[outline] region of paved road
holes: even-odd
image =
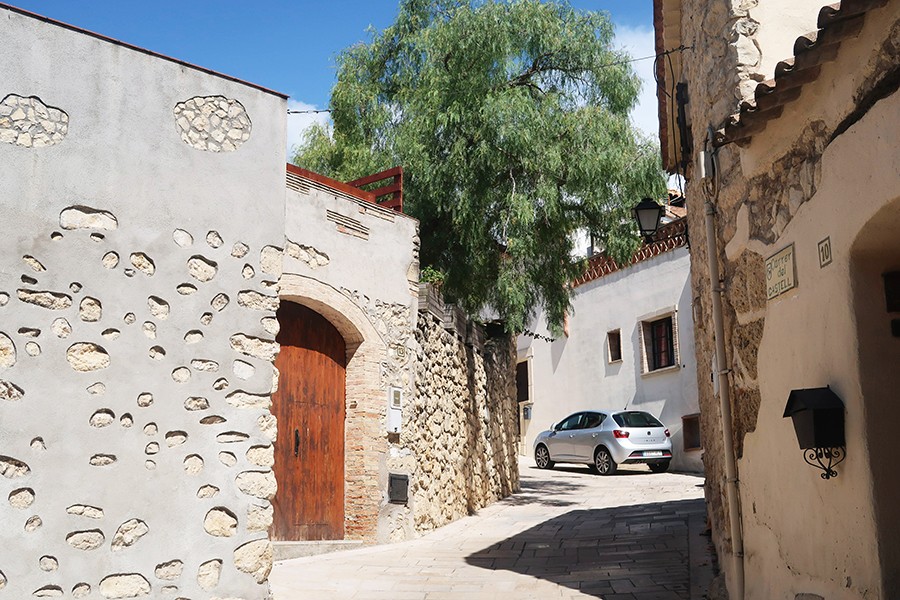
[[[529,459],[522,459],[522,492],[413,541],[277,562],[270,578],[275,600],[315,599],[384,600],[496,600],[505,593],[512,599],[601,598],[605,600],[702,600],[712,570],[708,539],[700,535],[706,522],[701,476],[680,474],[651,474],[644,466],[624,467],[616,477],[602,477],[590,474],[585,468],[559,466],[551,471],[539,471]]]

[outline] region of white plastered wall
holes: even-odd
[[[30,123],[41,128],[40,117],[14,113],[0,127],[0,206],[3,228],[0,250],[0,326],[5,342],[0,403],[0,530],[1,598],[64,595],[68,597],[266,597],[265,579],[272,561],[266,534],[274,483],[268,458],[275,431],[268,408],[272,379],[274,296],[261,263],[261,249],[284,238],[284,194],[285,100],[275,94],[0,8],[0,97],[39,98],[39,103],[66,113],[66,135],[49,140],[20,131]],[[198,98],[212,102],[221,98],[228,109],[207,131],[222,140],[219,152],[178,125],[176,106]],[[246,364],[239,379],[231,368],[238,359]],[[259,293],[255,309],[239,301]],[[239,129],[222,128],[233,117],[241,122]]]
[[[884,133],[896,130],[896,115],[900,113],[900,98],[895,94],[879,103],[828,147],[823,155],[818,192],[802,206],[778,240],[769,246],[745,240],[748,249],[766,257],[793,242],[797,265],[797,288],[768,303],[758,366],[761,400],[756,430],[745,437],[743,458],[739,461],[748,599],[791,597],[795,594],[812,593],[831,599],[892,598],[891,592],[881,590],[869,460],[879,460],[868,453],[865,404],[859,376],[858,347],[851,282],[850,248],[863,227],[879,209],[897,198],[900,182],[900,156],[895,135]],[[839,476],[826,482],[803,460],[790,419],[781,418],[790,390],[828,385],[845,401],[847,458],[837,469]],[[772,122],[744,156],[744,165],[757,165],[755,152],[767,152],[793,130],[803,104],[788,107],[782,122]],[[818,242],[830,237],[833,263],[820,269],[818,258]],[[817,93],[812,88],[803,95]]]
[[[525,440],[525,452],[531,454],[534,438],[553,423],[578,410],[644,410],[660,418],[673,434],[673,469],[702,471],[701,450],[683,451],[681,416],[699,413],[697,396],[689,274],[690,260],[687,249],[679,248],[584,284],[576,289],[569,321],[569,334],[551,342],[521,335],[517,343],[520,360],[528,356],[534,405]],[[649,373],[642,373],[640,335],[641,319],[673,313],[677,321],[678,363],[676,367]],[[622,344],[622,361],[613,363],[608,361],[607,332],[620,329]],[[529,326],[529,330],[550,338],[543,314],[539,313]]]

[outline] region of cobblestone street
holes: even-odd
[[[270,579],[276,600],[307,598],[350,599],[493,599],[504,592],[515,598],[599,598],[606,600],[702,600],[714,569],[708,538],[702,535],[706,525],[701,476],[672,473],[652,474],[643,466],[625,467],[614,477],[598,477],[582,467],[559,466],[551,471],[539,471],[528,458],[521,465],[523,492],[413,541],[277,562]]]

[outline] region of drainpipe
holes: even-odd
[[[726,480],[725,488],[729,514],[734,581],[734,593],[731,600],[744,600],[744,590],[743,538],[740,514],[740,503],[734,451],[729,369],[726,361],[724,323],[722,309],[722,298],[724,287],[720,279],[715,221],[716,209],[714,203],[718,196],[717,167],[714,149],[710,157],[712,169],[711,180],[707,179],[706,167],[707,151],[702,151],[700,157],[700,171],[701,179],[706,185],[705,217],[708,265],[712,289],[712,310],[716,358],[715,368],[719,379],[719,392],[723,434]],[[710,130],[709,144],[714,131]]]

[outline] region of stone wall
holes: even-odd
[[[424,310],[419,313],[416,332],[417,351],[415,396],[404,408],[402,432],[392,445],[388,468],[410,474],[410,497],[407,518],[411,517],[412,527],[416,533],[430,530],[472,513],[519,490],[516,448],[515,354],[514,339],[509,336],[485,337],[479,326],[469,323],[469,335],[462,319],[463,327],[447,331],[444,318]],[[394,537],[400,537],[402,527],[395,527]]]
[[[837,62],[825,64],[817,79],[762,132],[740,145],[731,144],[718,148],[715,198],[718,259],[724,290],[725,342],[732,395],[734,439],[742,508],[748,597],[793,597],[795,591],[816,590],[827,597],[856,598],[876,594],[871,569],[858,563],[851,578],[838,574],[858,554],[840,549],[870,545],[871,512],[850,507],[871,506],[867,496],[870,483],[863,464],[845,465],[842,482],[830,481],[827,494],[814,472],[802,462],[789,422],[780,417],[791,388],[831,385],[848,391],[848,442],[851,446],[863,407],[854,405],[858,383],[850,335],[839,342],[833,333],[852,329],[852,319],[844,315],[824,316],[835,311],[822,305],[846,306],[850,276],[819,268],[815,243],[830,234],[836,263],[847,259],[856,221],[893,188],[862,183],[866,201],[833,196],[841,181],[854,174],[844,167],[875,143],[875,138],[841,139],[848,118],[860,119],[871,106],[862,101],[890,69],[888,56],[896,62],[899,35],[894,2],[892,18],[884,18],[891,7],[868,14],[860,38],[842,42]],[[760,31],[787,26],[756,8],[759,3],[688,0],[682,3],[683,42],[695,49],[685,55],[683,78],[689,85],[694,161],[710,126],[721,127],[752,92],[758,80],[773,76],[759,68]],[[724,456],[718,394],[721,383],[713,373],[715,356],[704,211],[689,212],[699,391],[705,450],[706,491],[716,544],[722,558],[732,552],[724,490]],[[765,259],[792,242],[797,250],[799,288],[778,301],[766,301]],[[837,511],[843,505],[859,522],[822,528],[811,515]],[[701,200],[711,192],[689,171],[685,196]],[[809,547],[823,548],[828,557],[809,557]],[[870,165],[896,153],[889,150],[870,160]],[[798,311],[812,322],[784,318]],[[794,28],[794,39],[811,29]],[[805,507],[796,511],[784,507],[795,503]],[[799,541],[797,526],[807,528]],[[824,295],[815,295],[818,288],[830,290]],[[865,450],[854,448],[858,461]],[[892,132],[876,139],[894,139]],[[819,6],[806,8],[817,15]],[[728,571],[732,561],[722,559]]]

